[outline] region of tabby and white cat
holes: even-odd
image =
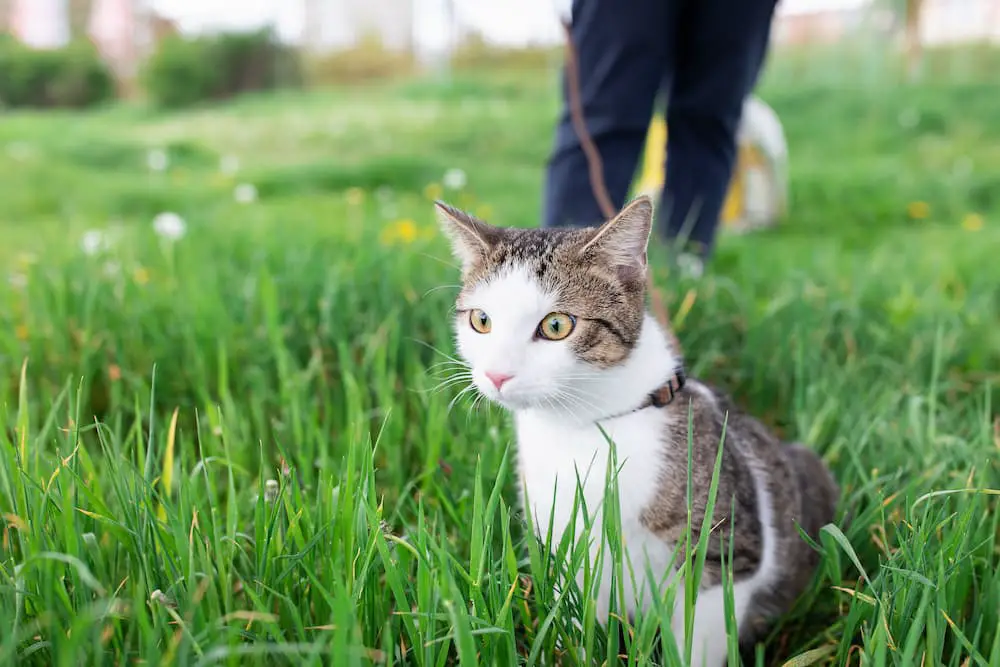
[[[783,444],[758,421],[739,412],[727,398],[701,382],[685,377],[678,351],[645,306],[646,254],[653,218],[651,199],[642,196],[629,204],[613,219],[595,228],[529,229],[495,227],[440,202],[436,205],[439,219],[462,266],[463,284],[456,303],[457,348],[479,392],[514,414],[519,471],[537,533],[544,541],[551,517],[554,545],[572,522],[578,478],[588,509],[596,516],[592,536],[599,536],[610,438],[617,452],[621,534],[636,584],[625,570],[628,615],[647,608],[653,591],[662,588],[681,560],[673,560],[687,523],[689,405],[693,416],[691,468],[693,542],[698,541],[725,420],[725,437],[713,524],[718,534],[732,535],[733,596],[740,640],[752,640],[774,616],[786,611],[807,586],[819,561],[816,552],[797,534],[796,523],[815,540],[822,526],[833,520],[840,490],[819,457],[803,446]],[[720,554],[730,549],[713,533],[694,611],[692,665],[720,667],[726,663],[725,619]],[[608,618],[611,572],[604,570],[597,599],[599,619]],[[675,613],[671,626],[680,643],[684,637],[683,613]],[[646,581],[646,571],[656,574],[656,581]]]

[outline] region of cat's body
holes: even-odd
[[[724,425],[725,438],[711,538],[695,609],[691,664],[723,667],[727,652],[720,552],[729,559],[729,535],[732,539],[733,596],[740,638],[751,640],[769,619],[787,609],[810,581],[818,558],[796,531],[796,522],[816,540],[820,527],[832,520],[839,491],[819,457],[802,447],[782,444],[757,421],[737,411],[725,397],[695,379],[684,378],[679,357],[665,333],[644,308],[645,253],[652,217],[650,201],[641,198],[600,228],[577,230],[498,229],[440,205],[441,219],[463,264],[464,287],[458,299],[457,341],[479,391],[513,412],[517,436],[518,470],[536,532],[544,541],[551,525],[553,545],[572,524],[578,479],[588,512],[595,523],[591,530],[592,550],[599,549],[610,440],[615,446],[620,529],[626,551],[625,611],[630,616],[649,608],[651,598],[673,580],[688,520],[688,477],[690,468],[692,544],[698,541]],[[605,620],[610,610],[610,562],[607,554],[596,601],[598,617]],[[679,641],[684,639],[683,589],[679,587],[672,628]],[[689,409],[693,426],[690,467],[688,442]]]

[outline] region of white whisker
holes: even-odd
[[[426,291],[421,295],[421,299],[425,298],[432,293],[440,290],[447,289],[458,289],[460,290],[462,286],[457,284],[443,284],[431,288]]]

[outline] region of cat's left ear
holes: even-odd
[[[647,265],[647,248],[653,222],[653,201],[647,196],[643,195],[628,203],[616,216],[599,227],[592,238],[582,248],[581,253],[595,252],[602,254],[622,275],[629,276],[637,272],[640,279],[645,273]]]
[[[484,259],[500,239],[502,230],[441,201],[435,201],[435,207],[439,223],[446,236],[450,239],[454,256],[461,262],[463,275],[468,273],[473,266]]]

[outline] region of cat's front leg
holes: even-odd
[[[691,654],[690,667],[726,667],[727,663],[729,640],[726,627],[726,611],[725,592],[723,586],[717,585],[700,591],[696,599],[692,631]],[[677,642],[678,650],[683,659],[686,643],[684,613],[683,582],[680,587],[671,626]],[[738,583],[734,588],[733,593],[737,624],[743,616],[749,601],[748,593]]]

